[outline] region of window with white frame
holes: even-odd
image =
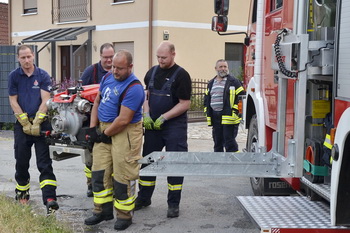
[[[23,0],[23,14],[30,14],[37,13],[37,0]]]

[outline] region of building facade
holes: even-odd
[[[11,45],[22,43],[36,45],[38,49],[38,65],[48,71],[58,82],[65,78],[71,78],[78,79],[86,66],[99,60],[99,46],[106,42],[112,43],[116,49],[128,49],[134,55],[134,72],[142,81],[145,74],[150,67],[157,64],[156,53],[157,46],[164,40],[168,40],[174,43],[176,48],[176,63],[184,67],[190,74],[193,79],[211,79],[215,74],[214,68],[216,60],[223,58],[230,59],[231,69],[238,70],[242,60],[244,35],[220,36],[211,30],[211,19],[214,14],[214,0],[206,0],[88,0],[10,0],[9,4],[11,15]],[[228,16],[229,20],[229,28],[230,32],[245,31],[248,17],[249,2],[245,0],[231,1],[231,9]]]
[[[8,4],[4,3],[0,3],[0,45],[9,45],[9,35],[8,18]]]

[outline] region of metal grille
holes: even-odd
[[[190,109],[187,114],[188,116],[188,121],[190,122],[194,122],[205,121],[205,116],[203,111],[204,105],[204,96],[208,81],[206,80],[198,79],[194,79],[196,80],[192,80],[192,90],[191,105]]]
[[[68,22],[77,21],[90,19],[91,21],[91,1],[89,0],[52,0],[53,12],[52,17],[52,23],[59,22],[57,23]]]

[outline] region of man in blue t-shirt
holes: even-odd
[[[90,127],[96,127],[99,133],[91,138],[94,142],[93,153],[92,179],[94,199],[94,206],[93,215],[85,220],[85,225],[94,225],[106,220],[110,220],[114,218],[113,213],[113,205],[117,213],[117,221],[115,222],[114,229],[119,230],[123,230],[129,227],[132,222],[133,210],[135,203],[135,193],[136,181],[139,175],[139,165],[137,161],[141,158],[141,149],[143,133],[142,124],[142,107],[145,95],[143,88],[140,82],[132,72],[132,57],[129,51],[121,50],[114,55],[113,60],[112,73],[107,74],[100,84],[100,88],[92,109]]]
[[[49,147],[46,143],[45,136],[41,134],[41,130],[51,130],[50,124],[46,119],[46,114],[47,110],[46,103],[50,97],[51,79],[47,72],[39,68],[34,65],[34,54],[32,48],[26,45],[20,45],[17,51],[17,57],[21,67],[14,70],[9,74],[8,81],[8,88],[10,105],[15,115],[17,120],[14,126],[14,149],[16,162],[15,169],[15,178],[17,183],[15,191],[17,200],[21,203],[27,203],[29,199],[30,179],[29,169],[30,163],[30,159],[32,155],[31,150],[32,146],[35,145],[35,154],[37,163],[37,167],[40,172],[39,178],[43,201],[47,208],[47,213],[50,214],[59,208],[57,203],[56,194],[56,180],[52,166],[52,161],[49,155]]]
[[[112,59],[114,55],[115,51],[113,45],[109,43],[105,43],[101,45],[100,50],[100,61],[87,67],[84,71],[80,79],[82,80],[82,84],[85,85],[96,84],[100,83],[102,79],[107,73],[111,71],[112,65]],[[86,164],[84,169],[85,175],[87,179],[87,184],[88,188],[87,190],[87,194],[88,198],[93,196],[92,190],[91,175],[92,162]]]

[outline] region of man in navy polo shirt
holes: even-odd
[[[115,51],[113,45],[110,43],[105,43],[101,45],[100,50],[100,61],[87,67],[84,71],[80,79],[82,80],[82,84],[85,85],[95,84],[99,84],[104,76],[110,71],[111,71],[112,65],[112,61]],[[93,197],[91,177],[92,177],[92,173],[91,171],[92,165],[92,161],[91,164],[86,162],[84,170],[87,180],[87,184],[88,188],[87,193],[87,197]]]
[[[27,203],[29,199],[30,179],[30,175],[28,171],[30,164],[31,154],[31,148],[34,144],[37,164],[40,175],[39,179],[42,192],[43,203],[47,208],[47,214],[50,214],[59,208],[56,197],[56,178],[53,172],[52,161],[49,155],[49,148],[45,141],[45,136],[41,134],[41,130],[49,130],[51,126],[46,119],[46,114],[47,110],[46,103],[50,96],[51,80],[47,72],[39,68],[34,65],[34,54],[32,48],[26,45],[20,45],[17,51],[17,58],[21,66],[14,70],[9,74],[8,81],[8,88],[10,104],[17,120],[14,126],[14,147],[16,163],[15,168],[15,178],[17,183],[15,191],[17,200],[21,203]]]

